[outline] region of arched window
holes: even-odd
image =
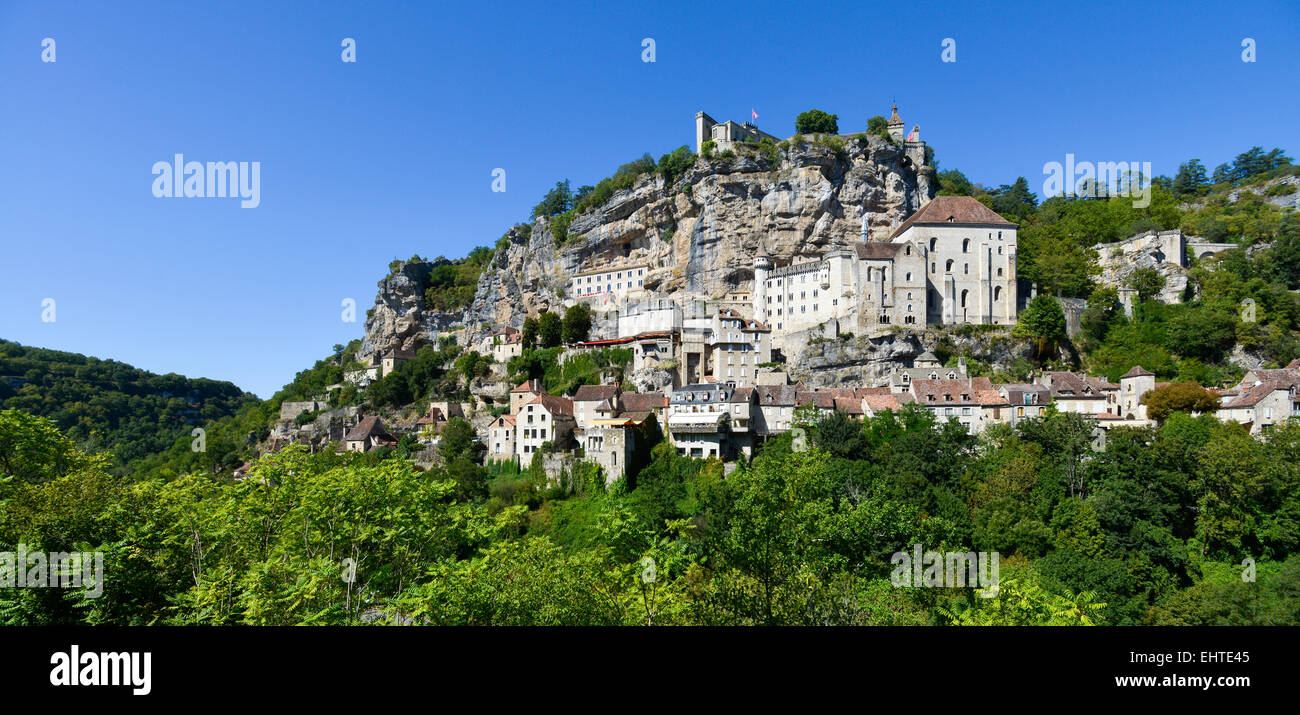
[[[945,270],[947,273],[951,273],[954,262],[951,258],[946,262],[946,266]]]
[[[929,246],[932,252],[936,250],[937,244],[937,238],[931,238]]]
[[[906,293],[907,300],[912,300],[913,295],[910,291]]]
[[[969,249],[970,239],[963,239],[962,246],[962,253],[968,253]]]
[[[1002,290],[1001,286],[995,286],[993,294],[993,298],[995,302],[1001,300],[1001,294]]]
[[[908,271],[905,275],[905,279],[907,282],[911,282],[912,278],[912,273]]]
[[[909,245],[905,247],[905,255],[907,256],[911,256],[910,245]]]
[[[961,294],[960,301],[960,307],[965,308],[967,307],[967,300],[969,292],[968,290],[963,290]]]

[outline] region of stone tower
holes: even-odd
[[[758,247],[754,260],[754,284],[752,293],[754,308],[753,320],[766,322],[766,282],[772,263],[765,249],[763,241],[760,237]]]
[[[887,126],[888,132],[893,139],[898,142],[904,141],[905,137],[905,124],[898,115],[896,102],[892,107],[892,114]]]

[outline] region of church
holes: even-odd
[[[753,316],[770,326],[774,337],[817,327],[835,319],[840,331],[867,334],[892,325],[911,326],[977,324],[1014,324],[1017,315],[1016,226],[971,196],[940,196],[931,200],[898,227],[887,242],[862,241],[847,249],[833,249],[819,258],[776,267],[761,244],[754,259]]]

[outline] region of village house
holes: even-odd
[[[1118,410],[1114,413],[1128,420],[1147,421],[1147,408],[1142,400],[1145,395],[1156,387],[1155,375],[1138,365],[1130,369],[1126,374],[1121,377],[1117,403]]]
[[[441,409],[437,407],[431,407],[428,411],[416,420],[416,429],[419,441],[425,444],[432,444],[436,442],[447,422],[447,418]]]
[[[729,399],[734,388],[714,383],[701,383],[681,387],[672,392],[667,425],[670,438],[679,455],[704,458],[714,457],[724,459],[729,458]]]
[[[726,401],[726,408],[728,412],[729,434],[731,445],[731,453],[742,455],[746,458],[752,458],[756,444],[756,431],[753,424],[753,412],[755,400],[755,391],[753,387],[739,387],[732,390]]]
[[[1220,394],[1221,402],[1216,415],[1220,420],[1237,422],[1247,427],[1252,434],[1260,434],[1270,427],[1293,418],[1300,419],[1300,359],[1296,359],[1282,369],[1253,369],[1248,371],[1237,386]]]
[[[987,377],[975,378],[955,379],[917,380],[912,382],[911,393],[916,403],[930,410],[938,422],[942,423],[954,418],[973,435],[982,432],[987,423],[980,397],[980,391],[997,391]]]
[[[523,348],[522,334],[512,328],[507,328],[511,332],[494,335],[491,350],[492,357],[497,363],[506,364],[513,358],[522,354]]]
[[[876,393],[864,395],[861,400],[865,418],[873,418],[885,411],[898,412],[906,405],[916,402],[910,393],[895,393],[891,392],[882,394]]]
[[[1293,418],[1300,418],[1300,385],[1268,381],[1234,389],[1223,397],[1216,415],[1220,420],[1239,422],[1253,434],[1258,435],[1270,427]]]
[[[382,354],[380,360],[381,372],[380,376],[391,374],[396,367],[416,358],[415,352],[398,349],[390,349]]]
[[[1023,420],[1041,417],[1052,401],[1052,394],[1050,389],[1045,386],[1033,383],[1012,383],[999,386],[1000,392],[1007,406],[1006,418],[1001,421],[1014,426]]]
[[[708,343],[711,348],[710,363],[712,367],[711,374],[717,382],[735,386],[755,384],[759,364],[771,362],[771,347],[770,330],[762,322],[746,319],[733,309],[724,309],[715,315],[711,334]]]
[[[757,385],[755,389],[755,404],[758,409],[757,419],[758,423],[757,434],[764,437],[789,431],[793,425],[798,387],[789,385]]]
[[[386,431],[378,416],[366,416],[348,432],[344,439],[345,450],[351,452],[366,452],[381,446],[393,446],[397,444],[397,440]]]
[[[520,464],[528,464],[534,455],[545,443],[550,442],[556,449],[563,449],[567,444],[574,429],[573,404],[568,398],[558,397],[543,394],[535,397],[521,408],[516,417],[516,455]]]
[[[937,357],[931,352],[927,350],[914,359],[912,368],[896,368],[889,374],[888,385],[891,391],[896,394],[910,393],[911,384],[913,380],[962,379],[967,378],[967,368],[964,356],[958,358],[958,365],[954,367],[943,367]]]
[[[620,412],[620,399],[621,387],[615,383],[607,385],[581,385],[572,397],[575,423],[578,428],[587,428],[594,419],[609,419]]]
[[[1059,411],[1090,415],[1095,415],[1109,412],[1116,408],[1115,400],[1116,386],[1101,380],[1069,372],[1058,372],[1051,371],[1040,374],[1037,382],[1049,389],[1053,401]]]
[[[541,381],[536,379],[532,379],[518,385],[509,394],[509,412],[512,414],[518,414],[523,406],[538,396],[545,394]]]
[[[497,417],[490,426],[488,437],[488,450],[486,456],[486,461],[513,461],[516,456],[516,415],[504,414]]]
[[[599,465],[604,471],[606,484],[611,484],[625,475],[637,449],[636,438],[637,428],[641,426],[650,413],[623,414],[615,418],[604,418],[596,419],[585,428],[574,432],[580,434],[579,443],[583,450],[585,459]]]
[[[669,400],[668,396],[662,393],[653,392],[651,393],[622,393],[620,397],[624,413],[650,413],[654,415],[661,426],[666,423]]]

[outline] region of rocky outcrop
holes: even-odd
[[[1101,270],[1096,280],[1099,284],[1118,288],[1127,288],[1134,273],[1141,269],[1154,268],[1166,280],[1164,289],[1156,298],[1167,304],[1180,303],[1190,275],[1183,265],[1185,257],[1170,254],[1175,243],[1161,237],[1168,233],[1147,232],[1119,242],[1092,246],[1098,257],[1098,264]],[[1188,237],[1186,242],[1193,242],[1196,238]]]
[[[380,281],[374,306],[367,311],[364,338],[357,357],[364,361],[374,353],[394,349],[414,351],[423,345],[433,343],[439,333],[459,325],[463,318],[462,312],[442,312],[427,310],[424,303],[424,285],[437,262],[420,261],[401,263],[386,277]]]
[[[628,381],[633,385],[636,392],[644,393],[653,392],[663,392],[674,385],[674,374],[671,370],[651,368],[642,368],[642,369],[630,372],[627,377]]]
[[[432,264],[406,263],[380,283],[379,294],[367,320],[362,356],[391,347],[410,348],[436,340],[438,333],[464,328],[456,336],[466,346],[505,326],[521,328],[524,318],[548,309],[563,311],[569,275],[600,265],[648,264],[644,288],[678,300],[719,297],[734,290],[749,290],[754,255],[760,242],[779,263],[801,256],[816,256],[833,247],[846,247],[862,239],[862,221],[867,218],[869,239],[886,241],[896,226],[934,195],[932,169],[915,166],[903,146],[866,134],[828,139],[811,136],[785,142],[772,153],[743,148],[733,157],[702,158],[670,184],[658,173],[645,174],[600,205],[572,218],[564,242],[556,244],[556,227],[546,217],[510,230],[480,277],[473,303],[460,313],[436,313],[424,309],[420,287]],[[597,307],[592,334],[613,337],[616,316]]]
[[[898,331],[879,336],[813,340],[804,347],[799,359],[788,367],[792,382],[802,382],[809,387],[859,386],[881,384],[896,367],[911,367],[915,359],[928,350],[944,358],[954,355],[987,364],[996,369],[1008,370],[1017,358],[1027,357],[1031,347],[1027,341],[1012,338],[1008,328],[967,329],[957,328],[935,328],[922,331]]]

